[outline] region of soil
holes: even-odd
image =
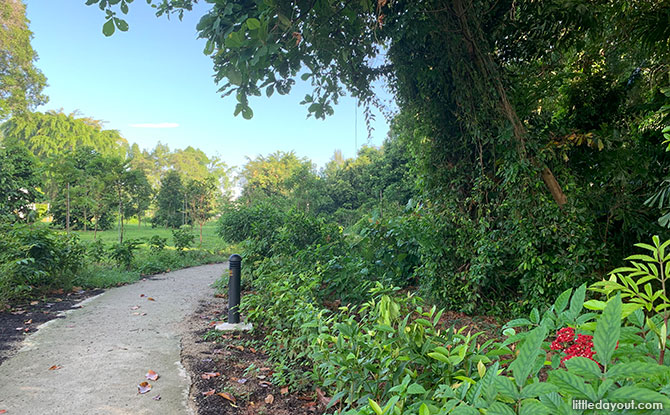
[[[291,393],[286,389],[272,383],[272,366],[262,348],[263,335],[256,331],[230,334],[211,334],[212,329],[221,316],[225,319],[227,312],[227,300],[223,298],[214,298],[201,301],[198,311],[184,323],[190,330],[182,339],[182,363],[190,373],[192,381],[190,400],[195,404],[198,415],[314,415],[323,413],[325,398],[317,399],[315,394]]]
[[[99,294],[105,291],[100,289],[92,290],[83,290],[76,288],[72,291],[67,293],[62,290],[54,291],[41,299],[14,306],[0,312],[0,364],[15,353],[19,345],[27,335],[36,331],[40,325],[53,319],[65,317],[63,311],[81,307],[77,304],[85,299]]]

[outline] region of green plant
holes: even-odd
[[[173,239],[176,250],[181,253],[193,244],[195,239],[195,233],[194,235],[189,227],[184,227],[172,230]]]
[[[107,253],[107,249],[104,244],[104,242],[100,239],[98,239],[88,244],[87,254],[92,261],[97,263],[101,263],[105,258]]]
[[[127,240],[120,244],[114,244],[110,249],[110,258],[115,261],[121,266],[122,266],[127,270],[131,269],[132,262],[135,256],[135,251],[139,248],[140,240]]]
[[[157,253],[163,251],[165,247],[167,242],[167,238],[160,237],[159,235],[153,235],[149,240],[149,242],[150,248],[152,252]]]

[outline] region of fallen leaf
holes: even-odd
[[[274,396],[272,394],[268,394],[266,398],[263,400],[268,404],[272,404],[274,401]]]
[[[238,345],[236,345],[233,347],[241,351],[244,351],[244,346]]]
[[[39,304],[39,301],[31,301],[30,304],[32,306]]]
[[[62,368],[62,366],[58,365],[54,365],[52,366],[47,370],[58,370]]]
[[[72,292],[78,292],[83,291],[83,288],[78,286],[74,286],[73,288],[72,286]]]
[[[226,295],[222,294],[215,294],[215,297],[218,298],[226,298]]]
[[[145,381],[138,384],[138,393],[140,394],[144,394],[150,391],[152,387],[152,385]]]
[[[53,300],[56,302],[60,302],[64,301],[60,298],[57,298]]]
[[[215,392],[215,390],[213,389],[210,390],[202,393],[202,395],[206,396],[210,396],[214,394]]]
[[[258,370],[262,372],[265,371],[269,371],[272,369],[268,367],[263,367]]]
[[[281,394],[284,395],[288,394],[289,390],[288,386],[285,386],[280,389]]]
[[[231,402],[234,404],[236,404],[236,398],[232,395],[228,393],[224,392],[221,392],[216,394]]]
[[[151,297],[147,297],[147,300],[150,301],[157,301],[155,299]]]
[[[0,409],[0,414],[3,414],[7,412],[7,410],[3,409],[1,411]]]
[[[138,305],[134,305],[136,306],[132,306],[131,309],[132,310],[136,310],[140,308],[142,308]]]
[[[138,316],[140,316],[140,313],[138,312],[134,312],[133,315]]]
[[[140,294],[140,298],[145,297],[145,294]]]
[[[159,376],[155,371],[151,370],[149,370],[145,376],[148,379],[154,381],[158,380]]]
[[[260,380],[259,385],[263,387],[269,387],[273,385],[269,382],[265,381],[261,381]]]
[[[144,312],[140,314],[142,316],[146,316],[147,314],[148,313]]]
[[[239,379],[236,381],[241,384],[243,384],[247,382],[247,379],[243,378]]]
[[[23,323],[26,325],[32,324],[32,319],[28,320]]]
[[[218,372],[207,372],[201,375],[202,379],[207,380],[211,378],[220,376],[220,373]]]
[[[317,397],[321,405],[327,406],[330,403],[331,399],[332,398],[327,397],[323,391],[319,388],[317,386],[316,391]]]
[[[157,401],[161,399],[161,396],[160,395],[156,395],[156,396],[152,398],[152,399]]]
[[[315,401],[311,401],[309,402],[305,402],[307,403],[303,404],[303,407],[307,408],[316,406],[316,402]]]

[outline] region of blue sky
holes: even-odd
[[[26,0],[30,27],[34,34],[33,46],[39,55],[37,65],[48,78],[49,87],[45,91],[51,101],[38,110],[62,109],[67,113],[78,110],[84,115],[106,121],[106,128],[118,129],[129,142],[137,142],[141,148],[151,149],[159,140],[172,148],[198,147],[210,156],[219,155],[230,167],[244,164],[245,158],[277,151],[295,151],[299,156],[308,157],[321,167],[330,159],[335,149],[341,149],[345,157],[354,156],[356,136],[359,148],[362,144],[380,145],[389,130],[383,115],[377,113],[372,140],[368,140],[362,109],[356,109],[355,99],[344,97],[335,109],[335,115],[324,120],[306,119],[306,108],[298,104],[311,87],[299,81],[289,96],[255,97],[250,99],[255,118],[248,121],[232,115],[236,102],[234,95],[221,99],[213,79],[212,61],[202,53],[205,41],[197,38],[195,27],[199,18],[210,8],[208,3],[198,4],[181,22],[177,19],[156,18],[151,8],[143,1],[132,2],[127,20],[131,28],[126,34],[118,31],[110,38],[106,38],[101,30],[105,15],[95,6],[85,6],[85,0]],[[144,124],[165,124],[174,128],[141,128]],[[358,111],[358,128],[354,127]]]

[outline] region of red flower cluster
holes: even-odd
[[[566,355],[561,358],[561,365],[563,365],[565,361],[570,359],[573,357],[585,357],[595,361],[592,356],[596,353],[592,349],[593,347],[592,336],[579,334],[576,339],[574,329],[568,327],[558,330],[556,340],[551,345],[552,350],[562,351]]]

